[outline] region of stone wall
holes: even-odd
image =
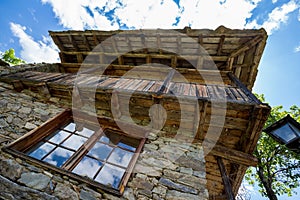
[[[13,66],[0,66],[0,76],[3,75],[11,74],[12,73],[23,72],[29,70],[33,71],[46,72],[61,72],[62,70],[62,68],[59,63],[52,63],[54,64],[46,63],[39,63],[37,64],[24,64]]]
[[[165,137],[159,133],[157,134],[151,133],[137,162],[133,174],[128,183],[124,193],[121,199],[160,199],[185,200],[188,199],[203,200],[208,199],[208,193],[206,189],[205,170],[205,162],[201,145],[185,143],[172,138]],[[52,171],[46,170],[6,153],[0,150],[0,196],[5,199],[90,199],[120,199],[112,194],[104,193],[97,189]],[[13,91],[11,86],[0,82],[0,146],[2,147],[12,141],[20,137],[63,110],[63,105],[69,105],[69,103],[57,98],[43,99],[43,97],[26,90],[24,90],[20,93]]]

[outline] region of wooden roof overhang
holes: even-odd
[[[80,105],[94,106],[99,117],[107,118],[111,127],[119,120],[123,122],[127,112],[130,116],[137,125],[146,125],[150,123],[149,108],[156,103],[163,106],[167,114],[165,123],[161,132],[161,136],[172,137],[179,132],[182,139],[192,137],[194,143],[202,143],[206,152],[206,178],[210,199],[223,199],[230,198],[231,189],[233,197],[237,192],[247,168],[256,164],[256,160],[252,155],[262,129],[270,111],[270,107],[260,102],[251,92],[256,77],[258,64],[265,45],[267,36],[265,30],[231,30],[222,26],[215,30],[193,30],[189,28],[177,31],[192,38],[192,42],[184,36],[155,30],[143,31],[139,30],[131,31],[76,31],[50,32],[51,36],[60,49],[61,67],[58,73],[48,73],[33,71],[12,74],[0,77],[0,81],[11,83],[17,91],[27,88],[47,96],[58,97],[72,100],[72,95],[74,91],[79,94],[76,98]],[[182,111],[193,111],[183,120],[179,119]],[[95,105],[91,105],[89,97],[92,91],[96,100]],[[172,52],[164,51],[169,45],[178,49]],[[195,41],[206,51],[193,48]],[[175,75],[172,71],[176,71],[184,77],[187,81]],[[118,108],[119,112],[113,116],[112,107]],[[160,127],[160,120],[156,120],[152,126]],[[147,47],[147,41],[153,43],[151,48],[138,48]],[[123,104],[129,96],[129,107]],[[139,71],[127,74],[138,66]],[[171,68],[164,68],[154,63],[166,65]],[[224,123],[218,122],[219,117],[224,117]],[[117,95],[112,99],[112,93],[117,90]],[[80,85],[75,91],[73,85]],[[156,117],[160,119],[159,108]],[[96,46],[104,41],[104,45]],[[178,95],[183,102],[178,101]],[[211,150],[211,144],[216,143]]]
[[[102,64],[129,65],[134,66],[152,63],[162,63],[177,69],[184,68],[193,68],[209,70],[212,69],[211,64],[214,63],[219,71],[231,71],[248,89],[252,89],[258,70],[258,65],[260,60],[266,43],[267,35],[265,29],[253,30],[232,30],[220,25],[216,30],[200,29],[192,29],[188,27],[184,29],[166,30],[136,30],[98,31],[94,30],[78,31],[71,31],[49,32],[53,40],[60,50],[60,55],[61,61],[67,72],[76,72],[82,63],[88,63],[85,59],[89,54],[89,59],[93,59],[93,63]],[[201,45],[201,50],[195,44]],[[115,56],[115,60],[110,59]],[[168,49],[173,52],[167,52]]]
[[[206,172],[207,188],[212,199],[224,198],[226,184],[223,183],[222,176],[220,172],[219,165],[223,163],[224,167],[233,189],[233,193],[236,194],[246,170],[250,166],[256,165],[256,159],[251,155],[254,149],[264,124],[267,118],[270,108],[262,103],[244,86],[238,80],[231,72],[223,73],[224,80],[227,80],[228,84],[224,85],[214,84],[207,84],[198,79],[198,83],[185,83],[172,81],[163,89],[164,81],[148,79],[141,79],[135,76],[124,78],[110,75],[94,76],[87,74],[48,73],[32,71],[27,71],[1,77],[0,80],[12,84],[16,90],[29,89],[49,97],[56,97],[68,99],[71,101],[75,83],[81,84],[77,92],[81,94],[74,99],[82,105],[95,106],[97,115],[108,119],[108,126],[117,127],[116,120],[124,121],[128,110],[133,121],[139,125],[147,125],[151,120],[149,116],[149,110],[152,105],[156,104],[160,104],[165,108],[167,115],[166,121],[162,129],[161,136],[170,137],[178,136],[179,126],[182,127],[179,134],[181,139],[186,140],[193,136],[193,142],[200,143],[206,140],[203,144],[206,151],[210,151],[206,157]],[[180,117],[181,110],[196,112],[189,115],[182,121]],[[224,115],[224,124],[212,122],[213,120]],[[119,115],[113,115],[111,107],[118,107],[119,111]],[[95,96],[96,100],[94,105],[90,102],[89,98],[91,94]],[[118,89],[117,99],[112,100],[112,92]],[[225,93],[226,110],[223,109],[224,104],[224,100],[222,96],[222,89]],[[129,109],[124,103],[129,95]],[[183,102],[178,102],[177,96],[182,98]],[[215,144],[211,150],[210,142]],[[213,133],[221,131],[220,135]],[[157,122],[159,127],[160,118]],[[207,132],[210,127],[210,133]]]

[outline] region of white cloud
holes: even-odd
[[[300,23],[300,8],[299,11],[298,16],[298,20]]]
[[[211,2],[196,0],[181,0],[180,5],[182,9],[181,19],[178,27],[182,27],[186,26],[191,25],[192,28],[215,28],[222,24],[228,27],[233,28],[244,28],[245,23],[247,18],[251,17],[251,11],[256,7],[260,0],[252,1],[228,0],[221,4],[220,2],[216,1],[209,1]]]
[[[21,24],[16,24],[12,22],[10,24],[10,28],[14,36],[17,37],[22,48],[21,53],[21,58],[28,62],[59,62],[58,53],[57,48],[50,38],[46,37],[45,38],[44,36],[42,41],[34,41],[34,39],[29,35],[24,31],[26,31],[26,27],[19,25]]]
[[[43,4],[47,3],[51,5],[55,14],[61,25],[67,28],[74,29],[102,29],[104,30],[119,29],[123,24],[130,28],[173,28],[175,27],[182,28],[189,25],[193,28],[215,28],[222,24],[231,28],[244,28],[247,18],[251,17],[252,11],[258,4],[262,0],[228,0],[221,3],[217,1],[185,0],[181,0],[179,6],[172,0],[122,0],[104,0],[100,1],[94,0],[41,0]],[[86,7],[90,8],[88,13]],[[176,25],[177,20],[179,20]]]
[[[296,47],[295,47],[294,51],[296,52],[300,52],[300,45]]]
[[[286,23],[289,18],[289,14],[290,14],[299,8],[299,4],[298,4],[293,0],[291,0],[291,1],[279,7],[274,8],[271,13],[269,13],[268,18],[263,24],[259,25],[255,19],[246,26],[248,28],[257,28],[261,27],[265,28],[268,33],[268,34],[272,34],[274,31],[279,29],[282,24]]]
[[[99,13],[97,9],[107,6],[106,8],[113,7],[117,7],[117,3],[113,1],[108,1],[86,0],[63,0],[65,1],[57,0],[41,0],[42,3],[48,3],[53,7],[53,11],[58,19],[61,25],[67,28],[78,30],[82,30],[85,28],[89,28],[106,30],[111,29],[118,29],[117,23],[113,23],[104,16]],[[94,16],[92,16],[87,12],[86,7],[88,7]]]
[[[129,27],[142,28],[171,28],[176,21],[176,19],[179,15],[179,8],[173,0],[155,0],[151,1],[147,0],[138,0],[140,1],[132,0],[127,0],[123,7],[117,8],[115,12],[115,16],[117,16],[121,23],[125,24]]]

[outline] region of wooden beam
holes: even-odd
[[[47,84],[48,83],[42,82],[36,85],[39,93],[40,94],[46,97],[46,98],[50,98],[51,96],[50,92],[48,88]]]
[[[235,163],[238,164],[246,166],[256,166],[258,161],[257,162],[257,158],[252,155],[249,154],[238,150],[228,148],[217,144],[213,146],[214,147],[210,150],[208,143],[205,147],[205,143],[204,145],[203,143],[204,151],[210,151],[209,153],[216,156],[220,157]]]
[[[236,76],[230,72],[229,71],[228,75],[231,80],[245,93],[248,97],[256,103],[258,104],[262,104],[262,103],[248,88],[241,82],[240,81],[237,77],[236,79]]]
[[[86,35],[84,34],[82,34],[82,36],[83,40],[89,51],[92,51],[92,49],[90,45]]]
[[[175,73],[175,71],[176,70],[172,69],[171,70],[165,79],[163,83],[160,87],[158,91],[157,91],[155,96],[157,97],[161,96],[166,88],[167,88],[171,81]]]
[[[79,50],[72,36],[73,35],[68,35],[69,40],[73,46],[75,50],[75,51],[79,51]]]
[[[21,81],[19,80],[13,80],[12,83],[14,90],[18,91],[16,92],[21,92],[24,88],[24,87]]]
[[[223,162],[222,158],[218,157],[216,157],[217,162],[219,167],[223,182],[225,190],[227,197],[228,200],[235,200],[234,194],[232,188],[230,180],[227,174],[225,166]]]
[[[231,53],[229,57],[235,57],[240,54],[248,50],[263,40],[263,37],[260,35],[257,36],[251,40],[247,42],[241,47],[235,51]]]
[[[220,37],[220,41],[218,46],[217,53],[218,56],[221,55],[222,49],[224,43],[225,37],[225,35],[223,35]]]
[[[143,53],[129,53],[121,54],[125,57],[130,58],[146,58],[149,54],[152,58],[163,59],[173,59],[171,58],[175,55],[173,54],[162,54],[162,52],[158,53],[160,54],[156,53],[147,54]],[[99,55],[99,53],[103,53],[104,55],[111,56],[119,56],[119,54],[117,53],[105,52],[104,54],[103,50],[99,49],[101,51],[94,51],[90,52],[86,51],[79,51],[81,52],[75,51],[61,51],[62,54],[67,55],[75,55],[79,53],[80,53],[84,55]],[[202,55],[201,57],[205,60],[211,60],[220,62],[224,62],[228,61],[228,56],[208,56]],[[199,56],[200,55],[190,55],[178,56],[177,54],[177,59],[180,60],[198,60]]]

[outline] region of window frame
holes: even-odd
[[[96,122],[94,117],[80,111],[75,111],[70,109],[66,109],[54,117],[48,120],[40,126],[27,133],[3,148],[3,150],[13,155],[23,159],[48,170],[49,169],[72,178],[78,181],[83,182],[100,189],[120,196],[124,191],[139,155],[145,143],[148,132],[143,129],[135,127],[131,127],[132,131],[137,134],[128,135],[118,129],[115,122],[106,117],[97,117]],[[118,190],[114,188],[100,183],[87,177],[73,173],[71,172],[97,142],[99,139],[106,131],[110,131],[123,137],[133,138],[139,140],[139,142],[120,182]],[[87,144],[86,149],[82,146],[78,149],[75,152],[60,168],[32,157],[26,154],[32,148],[68,123],[73,121],[80,122],[96,127],[100,124],[101,128],[95,132],[92,136],[90,136],[84,144]]]

